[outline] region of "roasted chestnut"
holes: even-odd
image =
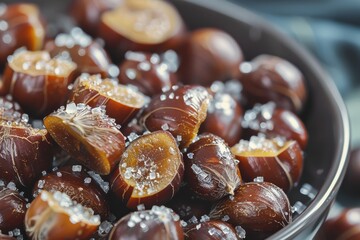
[[[154,205],[163,203],[171,199],[179,188],[183,177],[184,167],[182,157],[177,145],[176,141],[170,133],[166,131],[158,131],[140,136],[129,135],[128,138],[131,142],[125,151],[118,166],[112,175],[111,180],[111,188],[115,195],[125,203],[128,208],[135,209],[139,204],[143,204],[148,208]]]
[[[225,222],[217,220],[212,220],[189,225],[191,226],[186,226],[186,230],[184,232],[186,240],[197,240],[201,239],[214,240],[239,240],[244,239],[245,235],[245,231],[236,231],[233,226]],[[239,227],[237,229],[241,230]]]
[[[119,220],[115,225],[109,236],[109,240],[125,240],[130,239],[163,240],[184,240],[184,234],[182,228],[180,224],[180,220],[179,216],[175,214],[172,210],[167,208],[163,206],[154,206],[149,210],[143,210],[134,212],[127,215]]]

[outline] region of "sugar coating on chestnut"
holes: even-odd
[[[262,177],[264,181],[273,183],[284,190],[286,192],[290,190],[297,185],[301,175],[303,167],[303,158],[302,151],[298,143],[293,140],[286,141],[281,138],[268,139],[261,135],[257,136],[252,136],[249,141],[245,140],[240,140],[240,142],[231,148],[231,151],[239,161],[238,165],[242,175],[243,179],[247,182],[253,181],[257,177]]]
[[[162,93],[162,90],[168,88],[168,89],[177,83],[177,77],[175,73],[176,67],[172,66],[177,63],[170,63],[163,59],[163,57],[156,53],[151,54],[147,53],[135,52],[128,51],[125,55],[125,60],[121,63],[120,68],[119,82],[123,84],[130,84],[135,86],[143,93],[148,96],[151,96]]]
[[[156,204],[161,204],[171,199],[179,188],[183,177],[184,167],[181,153],[174,138],[169,132],[161,130],[140,136],[136,136],[132,135],[128,137],[131,142],[123,154],[118,167],[115,170],[111,178],[111,188],[115,195],[123,201],[129,209],[135,209],[139,204],[143,204],[148,208]]]
[[[100,187],[96,181],[92,179],[90,175],[86,173],[85,168],[80,165],[73,165],[71,166],[65,166],[60,168],[41,177],[34,185],[33,193],[36,197],[36,195],[43,190],[50,192],[60,191],[66,194],[74,201],[86,207],[93,209],[95,214],[99,214],[102,218],[106,219],[109,213],[109,208],[106,194]]]
[[[95,215],[92,209],[84,207],[82,205],[72,201],[70,197],[66,194],[58,191],[52,192],[42,191],[31,203],[25,215],[25,226],[27,234],[31,239],[50,239],[54,240],[61,239],[89,239],[91,235],[95,232],[100,224],[100,219],[99,215]]]
[[[185,178],[189,186],[197,197],[210,201],[215,201],[220,199],[227,195],[233,195],[235,190],[239,187],[242,181],[239,169],[236,163],[237,162],[229,147],[221,138],[211,134],[202,134],[192,143],[191,143],[187,149],[184,161],[185,165]]]
[[[217,220],[209,220],[211,221],[206,221],[198,223],[193,224],[185,227],[184,235],[185,233],[185,239],[190,240],[206,239],[209,240],[239,240],[244,239],[245,235],[245,231],[238,231],[231,225],[225,222]],[[236,229],[241,229],[239,227]]]
[[[30,50],[39,50],[42,46],[46,35],[45,31],[45,27],[42,21],[42,17],[40,13],[39,9],[36,5],[27,3],[10,4],[8,5],[2,3],[0,6],[0,20],[1,24],[0,31],[0,69],[6,64],[6,60],[8,56],[12,54],[15,50],[21,47],[24,47]]]
[[[75,81],[72,92],[69,98],[69,102],[83,103],[92,107],[98,107],[103,105],[106,109],[106,113],[109,117],[114,118],[117,124],[123,124],[130,121],[136,114],[148,101],[147,97],[135,89],[125,85],[120,84],[116,81],[108,78],[102,79],[100,75],[95,75],[83,74]]]
[[[211,96],[204,87],[187,85],[179,87],[175,85],[170,90],[163,93],[152,98],[148,106],[144,110],[141,120],[146,129],[150,131],[161,130],[169,131],[175,138],[179,139],[180,144],[180,148],[187,147],[196,136],[199,130],[201,123],[205,120],[209,103]]]
[[[172,210],[163,206],[154,206],[149,210],[144,210],[133,212],[120,219],[115,225],[109,236],[109,240],[141,239],[154,240],[184,240],[184,234],[180,222],[179,216],[175,214]]]
[[[33,52],[24,50],[17,53],[10,57],[4,72],[2,90],[4,94],[11,94],[14,100],[20,104],[24,111],[31,115],[38,116],[43,116],[58,108],[66,101],[68,90],[68,85],[74,80],[75,76],[76,64],[68,60],[63,60],[55,58],[51,58],[48,52],[44,51],[37,51]]]
[[[246,133],[249,135],[256,135],[259,133],[263,133],[269,138],[278,137],[282,137],[289,140],[296,140],[300,145],[302,149],[305,149],[307,144],[308,138],[308,134],[306,129],[302,121],[292,112],[284,109],[276,108],[276,104],[274,102],[270,102],[265,104],[256,104],[253,108],[246,111],[242,120],[241,124],[244,129],[244,133]]]
[[[205,120],[201,125],[200,132],[204,133],[206,132],[214,134],[224,139],[226,143],[230,146],[234,145],[240,140],[242,131],[241,121],[243,113],[242,107],[230,94],[224,93],[219,92],[214,94],[214,96],[208,107],[207,116]]]
[[[108,76],[111,65],[111,61],[108,55],[101,45],[86,34],[79,28],[72,28],[69,34],[62,33],[56,36],[55,40],[48,41],[45,45],[44,49],[49,52],[52,57],[57,57],[66,59],[70,59],[77,64],[77,71],[81,73],[85,72],[91,74],[100,74],[104,77]]]
[[[22,115],[23,117],[22,113],[23,112],[19,104],[13,100],[11,95],[8,95],[4,97],[0,97],[0,119],[4,121],[16,121],[21,120]],[[24,116],[25,117],[27,117],[26,113]]]
[[[223,81],[237,77],[239,74],[239,66],[243,59],[243,53],[235,39],[227,33],[221,30],[213,28],[202,28],[192,32],[179,52],[181,61],[178,72],[180,80],[185,84],[198,84],[204,86],[210,86],[215,80]]]
[[[297,67],[285,60],[279,57],[268,55],[260,55],[252,60],[251,62],[247,62],[240,65],[241,76],[240,80],[243,86],[245,94],[250,105],[257,103],[265,103],[272,101],[276,103],[276,106],[295,112],[300,112],[303,108],[307,95],[304,77]]]
[[[259,233],[269,235],[286,226],[292,221],[291,208],[287,195],[278,187],[272,183],[264,182],[251,182],[240,186],[235,192],[234,196],[226,197],[215,205],[210,213],[210,217],[214,219],[220,219],[228,215],[228,222],[234,226],[240,226],[245,229],[247,236],[251,237]]]
[[[21,195],[19,193],[17,190],[8,188],[0,185],[0,232],[7,233],[10,231],[17,229],[16,231],[22,231],[24,226],[23,224],[25,217],[27,200]]]
[[[114,119],[107,117],[104,106],[94,108],[82,103],[77,104],[73,103],[69,103],[65,107],[61,107],[56,111],[44,118],[44,125],[54,140],[69,154],[85,166],[99,174],[108,175],[116,166],[119,161],[125,147],[125,138],[119,130],[120,127],[116,124]]]

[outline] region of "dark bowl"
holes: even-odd
[[[346,169],[350,135],[349,121],[345,106],[332,80],[322,69],[318,63],[305,49],[270,25],[264,20],[252,13],[236,5],[220,0],[172,0],[173,4],[177,7],[190,29],[194,29],[202,27],[214,27],[222,29],[232,35],[238,42],[244,51],[245,57],[249,60],[258,55],[264,53],[276,55],[288,60],[300,68],[306,78],[309,91],[309,98],[303,119],[309,132],[309,144],[306,151],[304,171],[300,185],[289,194],[292,205],[301,203],[307,207],[301,214],[295,217],[292,223],[273,235],[268,239],[312,239],[315,234],[325,219],[339,189]],[[38,3],[50,22],[58,19],[60,13],[65,12],[70,0],[58,1],[36,0],[31,2]],[[14,1],[4,0],[9,3]]]

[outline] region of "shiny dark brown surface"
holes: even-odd
[[[209,221],[195,224],[188,226],[186,226],[185,235],[185,239],[188,240],[197,240],[201,239],[214,240],[221,240],[226,239],[239,240],[243,239],[238,236],[233,226],[225,222],[216,220],[213,220]]]

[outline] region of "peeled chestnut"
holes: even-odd
[[[64,193],[57,191],[53,193],[42,191],[31,203],[25,215],[25,226],[27,234],[31,239],[57,240],[64,239],[72,239],[87,240],[97,229],[100,224],[100,217],[94,214],[93,210],[82,206],[82,205],[72,201],[70,197]]]
[[[86,34],[79,28],[73,28],[69,34],[60,34],[56,36],[55,40],[48,41],[45,45],[44,49],[50,53],[51,57],[57,57],[66,59],[70,59],[77,64],[77,71],[81,73],[97,74],[101,74],[102,77],[107,77],[109,74],[109,69],[111,65],[111,61],[108,55],[101,45]]]
[[[143,1],[124,0],[123,4],[112,10],[105,12],[101,15],[101,20],[98,33],[99,37],[103,38],[109,51],[115,59],[119,59],[123,58],[126,51],[157,52],[162,52],[169,49],[174,49],[182,43],[185,30],[183,21],[175,8],[169,3],[165,1],[141,0]]]
[[[83,74],[74,82],[73,90],[68,102],[83,103],[92,107],[98,107],[104,105],[106,113],[110,117],[115,119],[117,124],[123,124],[129,122],[144,105],[148,101],[147,97],[138,91],[128,86],[122,85],[116,81],[109,78],[103,79],[98,75],[93,75]]]
[[[20,195],[17,191],[4,187],[0,187],[0,232],[6,233],[15,229],[23,230],[24,225],[24,221],[26,209],[26,205],[27,203],[24,197]]]
[[[59,191],[65,193],[70,197],[72,201],[75,201],[85,207],[93,209],[94,213],[99,215],[104,219],[108,216],[109,212],[107,198],[105,193],[98,185],[95,180],[92,179],[89,174],[86,173],[84,168],[80,165],[74,165],[72,166],[65,166],[40,178],[34,185],[33,194],[37,194],[43,190],[51,192]]]
[[[186,240],[197,240],[201,239],[214,240],[225,240],[223,239],[240,240],[245,238],[244,233],[246,232],[241,232],[237,233],[233,226],[225,222],[217,220],[212,220],[189,225],[191,226],[186,226],[186,230],[184,232]]]
[[[67,97],[68,85],[74,80],[76,68],[76,64],[70,61],[53,58],[51,58],[48,52],[42,51],[33,52],[29,51],[23,51],[18,53],[17,53],[11,57],[4,71],[2,91],[3,94],[11,94],[14,100],[18,102],[24,110],[26,112],[34,116],[43,116],[60,107],[65,101]]]
[[[69,154],[85,166],[99,174],[108,175],[116,166],[119,161],[125,147],[125,140],[114,120],[106,115],[104,107],[91,108],[91,107],[82,103],[77,104],[73,103],[69,103],[66,107],[62,107],[48,116],[44,120],[44,125],[54,140]]]
[[[249,105],[253,105],[256,103],[266,103],[270,101],[274,101],[277,107],[289,110],[298,113],[302,110],[307,96],[307,94],[304,77],[297,67],[285,60],[276,56],[266,55],[261,55],[251,60],[253,61],[241,64],[240,68],[241,74],[240,80],[243,86],[245,95]]]
[[[126,240],[130,239],[149,240],[184,240],[184,234],[182,228],[180,224],[180,220],[179,216],[175,214],[172,210],[167,208],[163,206],[154,206],[149,210],[145,210],[133,212],[120,219],[115,225],[109,236],[108,240]]]
[[[135,209],[140,203],[149,208],[156,204],[161,204],[171,199],[179,188],[181,183],[184,170],[182,156],[178,148],[176,141],[170,133],[166,131],[156,131],[136,138],[128,136],[128,139],[133,140],[129,145],[122,156],[121,160],[111,177],[111,188],[115,195],[125,203],[128,208]]]
[[[228,215],[228,222],[234,226],[241,226],[246,232],[246,236],[250,239],[255,239],[257,235],[268,236],[289,224],[292,220],[291,211],[291,207],[288,198],[284,192],[274,184],[266,182],[251,182],[240,186],[235,192],[234,197],[225,198],[216,204],[213,208],[210,214],[210,218],[220,219]]]
[[[37,6],[33,4],[23,3],[17,4],[8,4],[10,5],[2,4],[0,8],[0,70],[6,63],[7,57],[12,54],[17,48],[24,47],[30,50],[39,50],[42,46],[46,35],[44,26],[40,12]]]
[[[198,84],[204,86],[210,86],[215,80],[224,81],[233,78],[238,77],[239,73],[239,66],[243,59],[243,54],[237,42],[227,33],[219,29],[211,28],[204,28],[193,31],[179,52],[181,61],[178,72],[180,80],[185,84]]]
[[[209,103],[211,97],[205,88],[198,86],[193,86],[187,85],[182,87],[174,86],[168,91],[154,97],[152,99],[149,104],[145,109],[142,115],[142,122],[146,129],[150,131],[161,130],[169,131],[180,143],[180,148],[187,147],[195,137],[197,134],[201,123],[205,120]]]
[[[121,63],[120,68],[119,82],[123,84],[130,84],[135,86],[143,93],[148,96],[151,96],[162,93],[162,90],[168,88],[168,90],[172,86],[177,82],[177,78],[174,72],[169,65],[162,60],[159,54],[149,54],[137,52],[127,52],[125,55],[125,60]]]
[[[249,141],[243,140],[231,148],[232,152],[239,161],[238,165],[244,181],[249,182],[258,177],[262,177],[264,181],[273,183],[286,192],[287,192],[297,185],[301,175],[303,166],[303,158],[302,151],[298,143],[292,140],[284,141],[280,138],[276,139],[267,139],[262,136],[252,136]]]
[[[204,133],[206,132],[214,134],[224,139],[226,143],[230,146],[234,145],[240,140],[242,131],[241,121],[243,113],[242,107],[231,95],[224,93],[216,93],[213,98],[209,105],[205,121],[201,125],[200,132]]]
[[[239,169],[235,161],[236,160],[226,143],[220,138],[212,134],[203,134],[198,137],[198,139],[191,143],[187,149],[184,161],[185,163],[185,174],[187,183],[197,197],[210,201],[216,201],[227,195],[233,195],[235,190],[240,186],[242,180]]]

